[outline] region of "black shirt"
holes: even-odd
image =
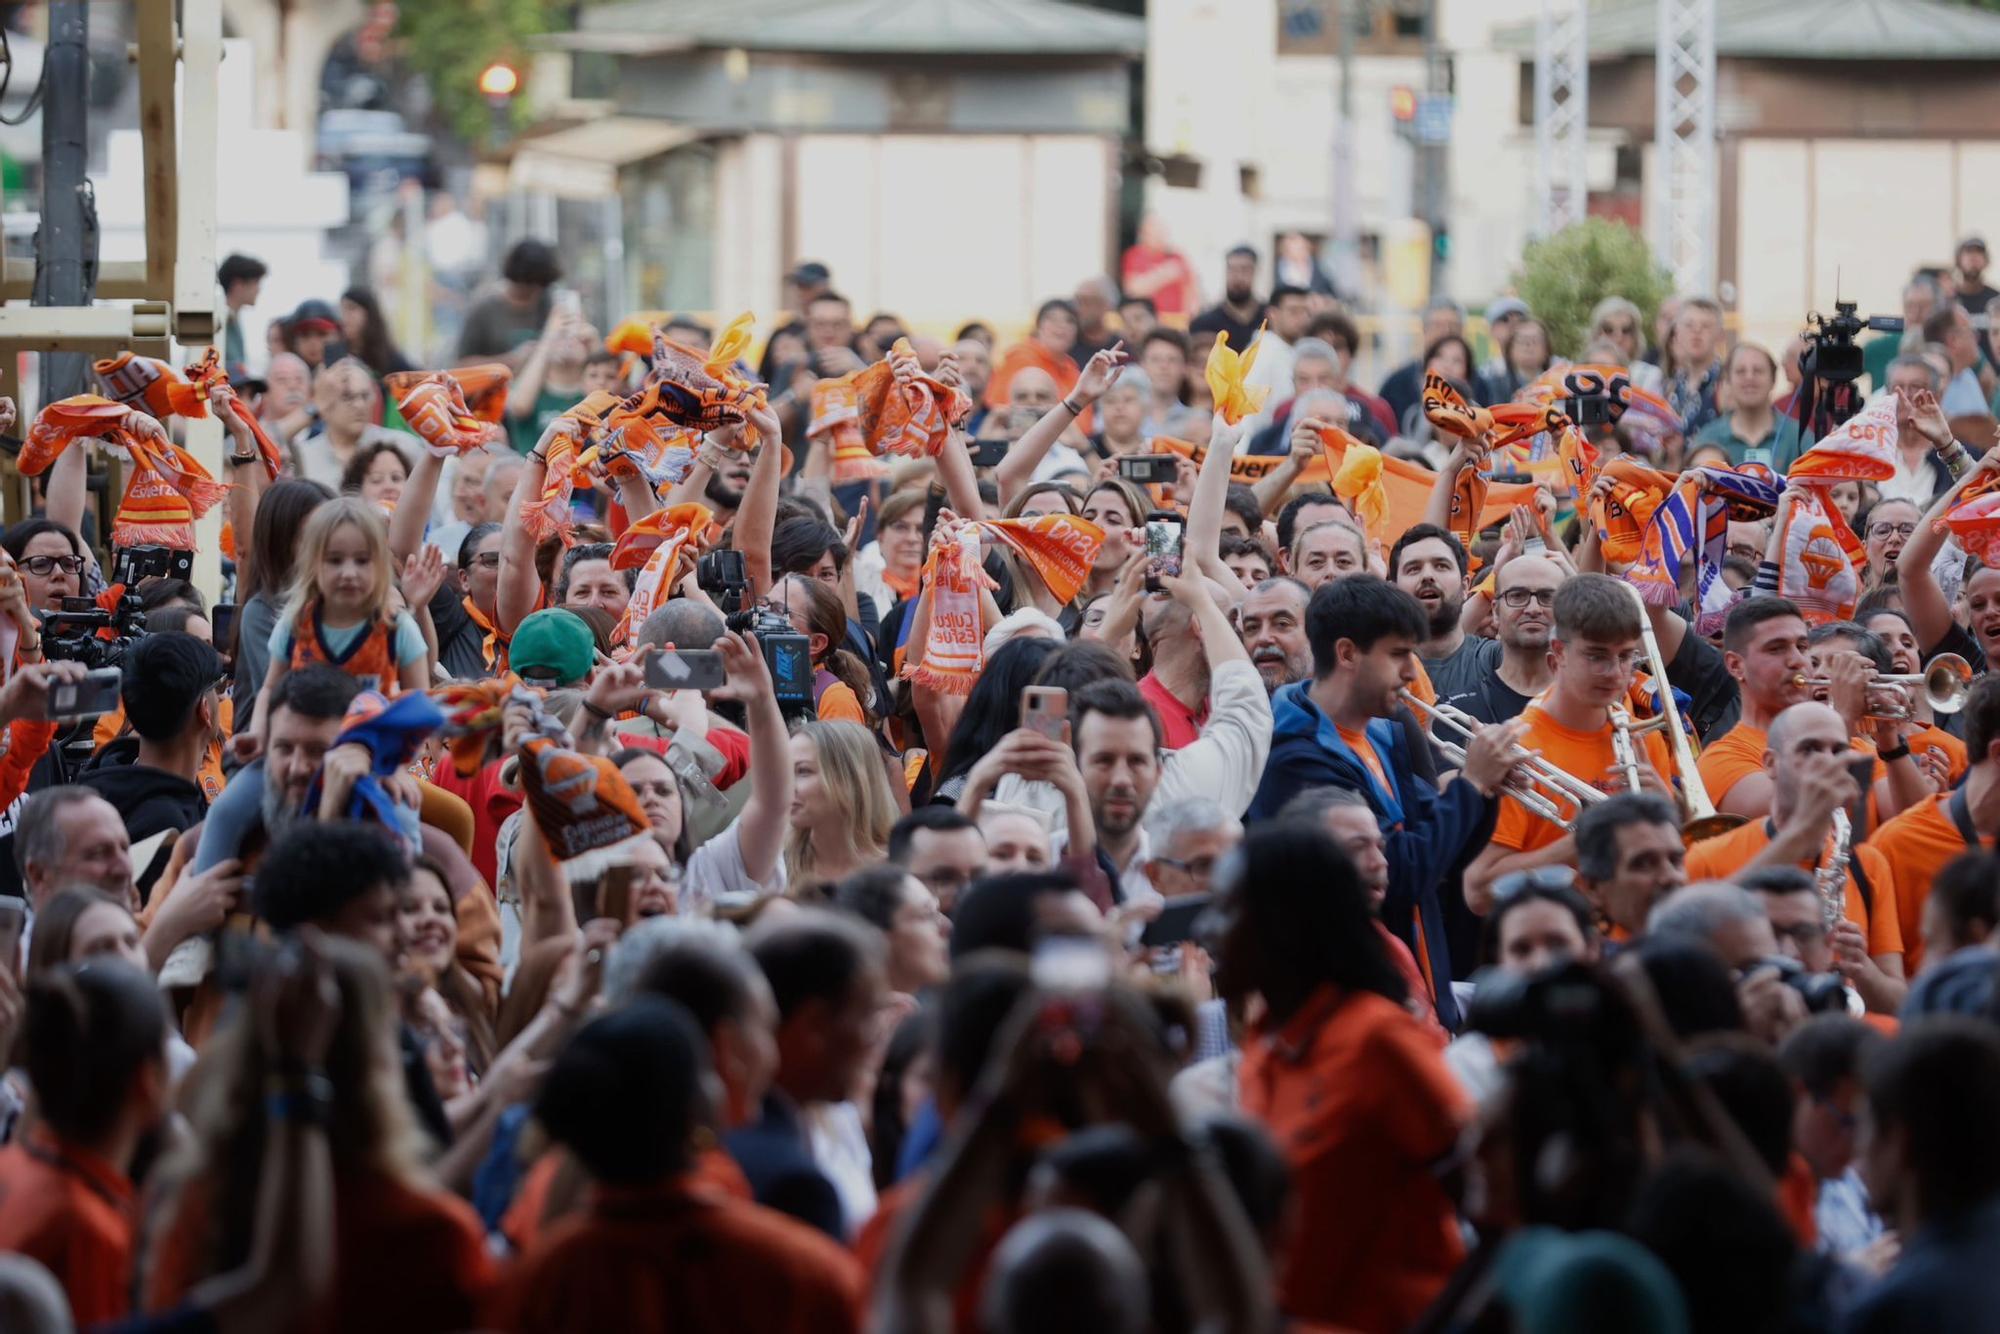
[[[1229,337],[1229,346],[1240,352],[1248,347],[1263,320],[1266,311],[1260,301],[1248,321],[1237,319],[1226,305],[1220,303],[1194,316],[1188,326],[1190,334],[1218,332],[1226,332]]]
[[[1690,696],[1690,720],[1694,733],[1703,743],[1726,732],[1736,724],[1741,714],[1740,692],[1736,681],[1728,673],[1722,651],[1694,632],[1690,626],[1675,657],[1667,664],[1668,684]]]

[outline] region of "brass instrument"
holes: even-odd
[[[1632,717],[1622,708],[1613,704],[1608,711],[1613,732],[1612,736],[1615,764],[1623,772],[1629,790],[1636,793],[1644,790],[1639,770],[1638,748],[1634,738],[1640,731],[1651,730],[1643,725],[1635,726]]]
[[[1681,779],[1688,818],[1683,828],[1684,841],[1690,844],[1726,832],[1747,822],[1746,816],[1718,813],[1699,774],[1694,752],[1681,725],[1666,668],[1651,622],[1650,611],[1636,587],[1623,583],[1639,611],[1642,640],[1648,659],[1651,676],[1659,693],[1661,708],[1659,716],[1630,730],[1637,732],[1660,726],[1665,727]]]
[[[1832,824],[1835,844],[1832,858],[1815,872],[1815,886],[1820,898],[1823,928],[1830,934],[1845,917],[1847,871],[1852,852],[1852,822],[1845,808],[1836,807],[1832,813]]]
[[[1869,679],[1869,687],[1882,686],[1900,687],[1907,692],[1922,691],[1923,698],[1935,714],[1953,714],[1963,709],[1974,678],[1971,666],[1962,656],[1947,653],[1938,655],[1921,674],[1874,674]],[[1827,689],[1832,684],[1829,677],[1798,675],[1793,678],[1796,685],[1808,689]],[[1907,707],[1899,713],[1871,712],[1866,715],[1869,719],[1903,721],[1911,715]]]
[[[1574,829],[1575,817],[1564,814],[1565,805],[1580,808],[1604,800],[1607,794],[1527,750],[1518,749],[1516,768],[1527,772],[1527,779],[1511,780],[1501,790],[1533,814],[1567,831]],[[1469,741],[1481,724],[1469,714],[1448,705],[1427,703],[1404,689],[1400,698],[1423,723],[1431,740],[1446,761],[1462,768],[1466,758],[1465,745],[1438,737],[1435,728],[1440,724]]]

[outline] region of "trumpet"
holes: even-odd
[[[1912,694],[1920,690],[1924,700],[1935,714],[1953,714],[1963,709],[1974,678],[1970,664],[1960,655],[1946,653],[1938,655],[1924,672],[1913,674],[1875,674],[1870,677],[1868,685],[1898,687]],[[1830,677],[1797,675],[1793,679],[1795,684],[1804,689],[1828,689],[1831,684]],[[1903,720],[1909,717],[1909,708],[1899,713],[1869,712],[1868,719]]]
[[[1630,735],[1657,727],[1665,728],[1679,775],[1688,818],[1682,829],[1684,841],[1690,845],[1746,823],[1745,817],[1717,811],[1701,779],[1693,749],[1682,729],[1664,659],[1652,627],[1649,608],[1635,586],[1624,584],[1639,612],[1642,639],[1651,675],[1661,698],[1661,714],[1643,723],[1618,728],[1626,737],[1625,745],[1630,748]],[[1628,781],[1637,787],[1636,764],[1628,772]]]
[[[1572,830],[1582,807],[1605,800],[1608,795],[1591,784],[1564,771],[1551,762],[1524,749],[1516,749],[1516,768],[1528,772],[1526,779],[1511,779],[1501,790],[1533,814],[1567,831]],[[1447,762],[1462,768],[1466,760],[1466,746],[1437,736],[1435,728],[1440,724],[1469,741],[1475,735],[1479,722],[1470,715],[1448,705],[1432,705],[1405,690],[1400,692],[1402,700],[1421,721],[1435,746]],[[1566,806],[1576,808],[1576,813],[1566,813]]]

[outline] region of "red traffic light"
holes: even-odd
[[[1394,120],[1405,123],[1413,121],[1417,113],[1417,96],[1414,90],[1407,86],[1396,86],[1391,89],[1390,98],[1390,107]]]

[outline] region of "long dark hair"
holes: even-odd
[[[1042,664],[1060,648],[1055,641],[1037,637],[1011,640],[992,655],[973,687],[949,740],[940,781],[968,773],[976,762],[1019,726],[1019,702],[1022,689],[1034,682]]]
[[[321,482],[289,477],[273,484],[259,499],[249,545],[250,568],[238,591],[239,604],[261,593],[274,603],[282,602],[292,579],[299,539],[310,513],[333,495]]]
[[[378,299],[372,289],[355,285],[341,294],[341,301],[354,303],[364,314],[364,323],[360,336],[349,348],[349,354],[361,361],[378,377],[410,368],[410,364],[396,344],[386,322]]]
[[[1266,994],[1279,987],[1295,1002],[1328,983],[1348,991],[1371,991],[1401,1004],[1407,996],[1405,984],[1384,950],[1357,870],[1330,835],[1317,827],[1285,823],[1253,830],[1243,843],[1229,893],[1238,898],[1263,967],[1273,975],[1256,980]]]

